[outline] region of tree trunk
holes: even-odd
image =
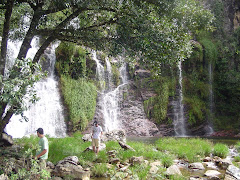
[[[40,14],[36,11],[35,10],[34,14],[33,18],[32,18],[30,27],[24,39],[22,44],[17,58],[19,59],[23,59],[26,58],[27,53],[29,49],[31,46],[31,42],[34,36],[34,31],[35,31],[38,24],[39,20],[41,16],[41,14]]]
[[[3,31],[2,36],[1,49],[0,66],[0,71],[1,75],[5,76],[4,75],[5,66],[6,62],[7,48],[8,35],[9,37],[10,20],[11,16],[14,2],[14,0],[8,0],[6,6],[5,18]]]
[[[10,108],[4,117],[1,117],[0,130],[0,134],[2,134],[3,133],[6,126],[9,122],[11,118],[14,113]]]

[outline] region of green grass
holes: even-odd
[[[64,101],[68,108],[69,115],[69,119],[72,123],[72,131],[83,130],[84,130],[90,120],[92,120],[95,112],[96,105],[97,91],[96,86],[92,83],[82,78],[82,79],[75,80],[71,78],[68,76],[61,76],[61,88],[63,93]]]
[[[210,154],[212,149],[212,143],[209,142],[209,141],[198,138],[190,138],[192,139],[184,138],[175,138],[171,137],[173,138],[162,138],[158,140],[157,139],[156,145],[157,149],[161,151],[168,151],[169,153],[174,155],[181,159],[184,159],[190,162],[195,162],[200,160],[201,158]]]
[[[130,141],[126,143],[136,150],[134,151],[122,149],[117,141],[112,141],[106,142],[106,149],[99,152],[98,157],[91,151],[83,151],[92,144],[91,143],[83,141],[81,133],[77,131],[72,137],[58,138],[48,138],[50,151],[49,152],[49,161],[53,162],[54,164],[68,156],[77,156],[79,159],[80,165],[84,167],[90,167],[91,172],[93,177],[98,177],[113,176],[117,173],[116,166],[109,169],[107,167],[107,163],[109,162],[108,151],[115,150],[116,157],[123,163],[128,162],[131,157],[136,156],[136,157],[143,156],[143,158],[149,162],[160,161],[162,165],[157,174],[150,176],[155,179],[164,179],[164,173],[167,167],[170,167],[173,163],[173,159],[183,159],[192,162],[201,162],[202,158],[209,155],[212,153],[221,157],[225,157],[228,151],[228,147],[223,144],[218,144],[214,145],[207,140],[204,140],[200,138],[161,138],[156,141],[155,144],[145,144],[140,142]],[[133,165],[129,167],[129,172],[136,177],[137,175],[139,179],[149,179],[149,171],[150,167],[148,163],[142,162],[142,163]],[[39,138],[36,136],[32,136],[28,138],[17,139],[16,143],[24,146],[24,149],[33,148],[37,146]],[[184,177],[169,177],[169,179],[177,179],[181,180],[187,179]]]
[[[107,165],[106,163],[98,163],[93,166],[92,174],[94,174],[94,176],[99,177],[107,176],[106,175],[108,170]]]
[[[229,150],[227,145],[219,143],[215,144],[214,147],[213,154],[216,156],[220,156],[218,157],[225,158],[228,154]]]

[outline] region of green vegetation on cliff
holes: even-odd
[[[142,80],[142,86],[145,86],[142,88],[150,88],[154,90],[156,94],[156,95],[151,97],[148,99],[144,101],[144,109],[146,113],[147,117],[153,120],[158,124],[164,123],[167,119],[168,104],[169,102],[169,96],[173,95],[175,90],[175,84],[176,82],[174,78],[164,77],[157,76],[159,77],[155,79],[154,80],[149,82],[149,84],[146,84],[146,78],[143,82]],[[170,123],[172,122],[167,122]]]
[[[89,80],[89,76],[92,76],[92,69],[93,65],[92,61],[88,56],[87,51],[83,48],[72,43],[61,42],[56,51],[56,60],[57,58],[56,67],[57,71],[60,77],[61,90],[62,92],[64,103],[67,108],[67,115],[68,127],[70,131],[77,131],[77,130],[81,131],[85,129],[89,122],[93,119],[96,107],[97,89],[94,82]]]
[[[61,76],[61,87],[63,94],[64,99],[64,103],[67,105],[69,118],[68,117],[68,121],[70,121],[69,125],[71,130],[74,131],[80,130],[81,131],[85,129],[88,124],[93,118],[95,111],[96,104],[97,92],[96,86],[92,83],[88,82],[84,79],[80,79],[76,80],[72,79],[68,76]]]

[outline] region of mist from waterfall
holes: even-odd
[[[174,126],[175,136],[186,136],[185,118],[184,115],[184,106],[182,101],[183,101],[182,84],[182,63],[180,60],[178,64],[179,74],[179,82],[178,80],[179,85],[178,92],[178,99],[173,102],[174,118],[173,122]]]
[[[37,96],[41,99],[35,103],[37,104],[27,104],[31,107],[23,114],[29,119],[28,123],[21,119],[21,115],[14,115],[6,127],[5,131],[14,138],[20,138],[32,134],[36,134],[36,128],[42,127],[45,133],[52,137],[66,137],[66,125],[64,121],[64,114],[59,91],[58,88],[58,83],[54,75],[54,66],[56,58],[55,55],[55,49],[59,43],[55,43],[45,51],[45,56],[50,60],[48,70],[48,77],[35,84],[35,89],[37,92]],[[9,63],[7,65],[7,69],[12,66],[20,48],[21,42],[10,42],[8,52]],[[32,49],[31,47],[27,54],[27,58],[33,58],[38,49],[38,38],[34,38],[31,44]]]
[[[91,53],[93,54],[93,58],[96,62],[97,66],[96,72],[97,78],[100,82],[101,85],[102,83],[101,82],[105,82],[105,86],[99,94],[100,95],[99,100],[99,104],[103,118],[104,123],[103,127],[105,131],[110,131],[114,130],[119,129],[121,128],[121,124],[119,121],[120,108],[119,105],[119,99],[121,95],[120,90],[127,82],[127,78],[126,63],[124,63],[122,58],[120,57],[118,58],[119,62],[120,60],[121,66],[119,69],[120,73],[121,83],[118,87],[115,87],[114,84],[112,76],[112,69],[111,64],[108,57],[105,60],[106,67],[105,69],[96,56],[96,50]]]

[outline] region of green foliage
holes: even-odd
[[[96,104],[97,93],[96,88],[93,83],[87,81],[83,79],[80,79],[76,80],[72,79],[68,76],[62,76],[61,79],[61,88],[63,93],[64,99],[64,101],[68,108],[69,112],[69,119],[72,123],[72,129],[73,131],[82,130],[86,127],[88,123],[93,117],[95,112]]]
[[[204,112],[206,113],[207,112],[206,103],[203,101],[197,96],[193,96],[192,98],[185,98],[184,101],[188,106],[189,107],[188,116],[189,116],[188,121],[191,125],[197,123],[199,123],[205,120],[206,116],[205,116]]]
[[[238,37],[239,31],[240,30],[236,29],[235,34],[222,37],[219,38],[217,43],[219,52],[218,57],[219,57],[216,63],[215,68],[215,74],[214,78],[215,86],[215,97],[218,101],[215,106],[216,106],[216,118],[215,120],[217,129],[225,129],[226,127],[229,129],[239,129],[240,121],[239,122],[240,117],[238,112],[240,107],[239,103],[240,97],[240,80],[239,65],[240,59],[238,54],[239,44],[239,39],[235,39]]]
[[[150,87],[154,89],[157,94],[156,96],[151,97],[147,100],[144,101],[144,109],[147,115],[147,117],[152,118],[154,119],[157,124],[158,122],[158,124],[162,122],[166,119],[167,113],[168,99],[170,95],[170,92],[172,92],[173,86],[175,83],[174,79],[170,80],[172,79],[165,77],[157,77],[159,78],[155,79],[154,80],[147,83],[146,84],[147,79],[141,83],[144,87],[142,88],[148,88]]]
[[[28,109],[27,104],[27,102],[34,103],[38,100],[38,98],[34,89],[34,83],[46,76],[46,74],[42,73],[41,71],[41,67],[39,64],[33,63],[30,59],[18,60],[17,58],[11,70],[9,70],[9,77],[4,77],[0,74],[0,85],[1,89],[0,96],[0,104],[8,104],[9,107],[8,110],[14,112],[14,114],[21,114],[23,118],[27,121],[27,118],[23,116],[22,112]],[[22,100],[25,99],[25,101]]]
[[[217,50],[216,46],[212,41],[209,35],[202,31],[198,36],[200,43],[194,42],[193,45],[194,46],[192,56],[188,60],[183,63],[184,73],[183,88],[184,100],[184,104],[186,104],[188,108],[188,121],[191,125],[195,125],[200,124],[208,118],[209,114],[209,99],[210,93],[209,95],[210,90],[209,77],[208,66],[211,62],[213,69],[217,59]]]
[[[93,172],[94,176],[98,177],[102,177],[106,176],[107,170],[108,170],[107,165],[106,163],[98,163],[100,164],[95,164],[93,167],[92,174]]]
[[[216,27],[216,31],[219,33],[214,33],[219,36],[222,32],[223,34],[224,29],[223,31],[224,23],[224,15],[225,17],[224,10],[224,5],[223,1],[219,0],[214,0],[211,6],[211,8],[216,18],[214,22],[214,26]]]
[[[209,39],[203,38],[205,39],[201,39],[200,42],[204,48],[204,59],[209,63],[215,63],[216,61],[218,52],[215,44]]]
[[[214,145],[213,154],[216,156],[218,156],[222,158],[226,158],[226,157],[228,154],[229,153],[228,146],[224,144],[218,143]]]
[[[79,46],[74,45],[76,44],[71,43],[61,42],[57,49],[56,50],[56,58],[57,60],[56,65],[55,65],[57,70],[60,75],[68,75],[72,77],[73,79],[77,79],[80,77],[86,77],[87,74],[85,73],[87,72],[86,67],[86,60],[87,54],[86,50]]]
[[[22,152],[22,157],[26,163],[24,163],[24,167],[19,166],[17,172],[13,171],[12,170],[13,166],[17,168],[16,164],[14,164],[11,160],[6,158],[5,160],[6,162],[6,167],[0,167],[1,170],[3,170],[3,173],[9,176],[11,180],[26,179],[36,179],[37,177],[41,179],[46,179],[50,178],[50,172],[44,169],[42,169],[40,164],[38,160],[34,159],[33,158],[35,149],[28,148],[23,154]],[[21,142],[25,142],[26,138],[23,140],[21,140]],[[31,139],[33,139],[32,137]],[[36,146],[35,144],[34,146]]]
[[[120,73],[117,67],[118,66],[112,65],[112,70],[113,78],[112,76],[113,80],[113,81],[116,86],[120,85]]]
[[[195,162],[201,158],[210,154],[212,149],[212,144],[209,142],[205,140],[203,140],[199,138],[190,138],[192,139],[184,138],[163,138],[156,141],[156,146],[158,150],[167,150],[170,154],[174,154],[179,158],[181,158],[189,161],[190,162]]]
[[[133,172],[135,173],[132,173],[137,175],[139,179],[144,180],[148,179],[147,178],[148,173],[150,169],[150,166],[146,164],[143,163],[135,166],[130,167],[129,169]]]

